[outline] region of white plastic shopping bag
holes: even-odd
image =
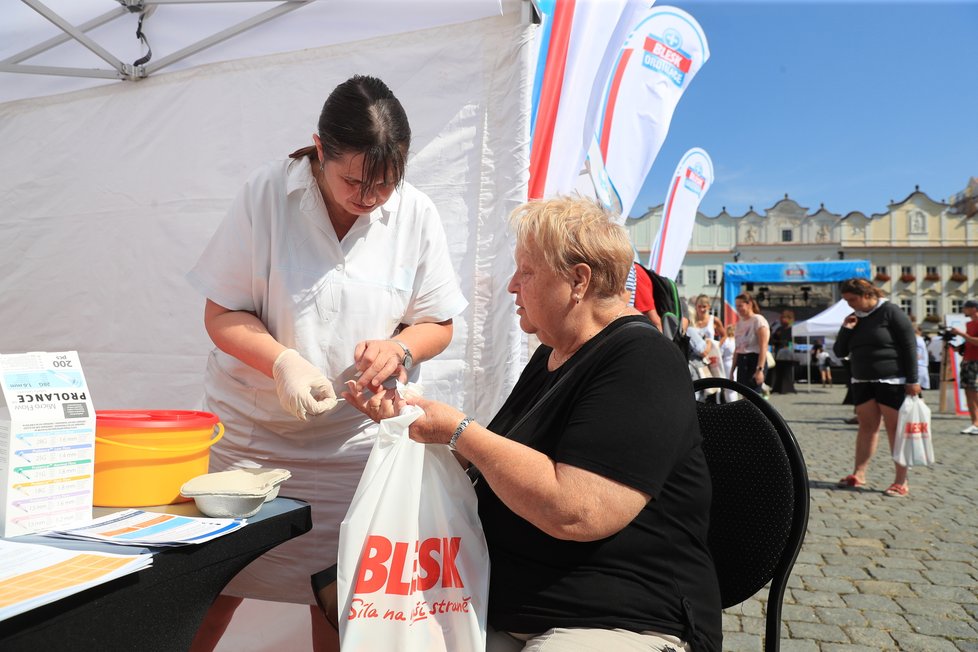
[[[408,426],[423,413],[419,407],[409,406],[397,417],[384,420],[348,512],[340,528],[337,577],[341,647],[344,652],[482,652],[485,648],[489,571],[488,551],[477,511],[477,499],[470,481],[446,445],[423,445],[408,438]]]
[[[899,411],[897,428],[893,450],[893,459],[900,465],[909,467],[914,466],[928,466],[934,463],[934,457],[931,428],[931,411],[920,396],[907,396],[901,406]]]

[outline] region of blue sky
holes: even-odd
[[[713,160],[716,180],[699,207],[704,214],[715,215],[725,206],[729,213],[740,216],[752,206],[761,213],[787,195],[814,213],[822,202],[832,212],[845,214],[856,209],[867,214],[885,212],[890,201],[902,201],[917,186],[938,202],[963,189],[970,176],[978,176],[978,0],[954,2],[796,2],[787,0],[763,2],[661,0],[657,5],[679,6],[699,21],[709,41],[711,55],[678,104],[669,133],[633,209],[633,217],[664,201],[670,176],[683,153],[694,145],[705,149]]]

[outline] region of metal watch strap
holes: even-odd
[[[408,346],[403,342],[396,339],[392,338],[389,340],[399,345],[402,349],[404,353],[404,357],[402,360],[402,366],[404,366],[405,370],[410,370],[413,366],[413,356]]]

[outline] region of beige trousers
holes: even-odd
[[[692,652],[691,648],[678,637],[655,632],[634,632],[617,629],[554,628],[537,635],[512,634],[495,630],[489,626],[487,636],[487,645],[486,652],[678,652]]]

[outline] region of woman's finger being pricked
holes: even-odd
[[[341,396],[360,411],[366,413],[365,398],[363,394],[357,386],[355,381],[349,380],[346,384],[347,389],[341,393]]]

